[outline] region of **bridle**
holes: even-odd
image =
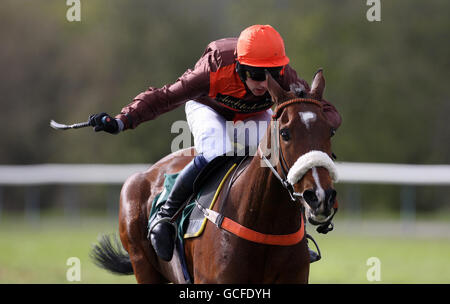
[[[292,185],[288,182],[287,176],[290,169],[284,156],[281,147],[278,149],[279,153],[279,160],[281,172],[283,177],[280,176],[275,168],[265,156],[262,152],[260,146],[258,146],[258,150],[259,154],[262,159],[280,182],[281,182],[283,186],[288,192],[292,201],[296,202],[303,197],[301,193],[295,192]],[[318,100],[307,98],[294,98],[296,99],[289,100],[282,103],[276,107],[272,116],[272,121],[277,121],[282,112],[287,106],[298,103],[310,103],[318,106],[322,109],[322,103]],[[279,133],[277,138],[279,143]]]
[[[289,182],[288,178],[288,174],[291,168],[289,166],[286,161],[282,150],[281,145],[277,144],[278,150],[280,167],[282,176],[281,176],[272,164],[266,157],[262,151],[260,145],[258,147],[258,152],[261,158],[277,179],[281,182],[282,186],[286,189],[289,194],[290,198],[292,202],[300,202],[305,199],[302,194],[303,193],[295,192],[293,185]],[[289,106],[294,104],[303,103],[309,103],[318,106],[322,109],[322,103],[318,100],[307,98],[295,98],[282,103],[276,107],[272,116],[272,121],[277,121],[281,114],[284,109]],[[326,234],[334,228],[332,220],[337,211],[337,204],[335,204],[333,213],[331,217],[324,223],[318,226],[317,231],[320,233]],[[281,135],[278,133],[277,138],[278,142]]]

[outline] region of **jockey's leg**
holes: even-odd
[[[193,184],[195,179],[203,168],[214,158],[227,152],[231,149],[231,145],[226,137],[225,126],[226,120],[209,107],[193,101],[189,101],[186,105],[186,114],[189,126],[194,138],[194,143],[196,150],[199,154],[180,172],[172,189],[167,200],[158,212],[150,229],[150,239],[153,247],[160,258],[166,261],[170,261],[173,255],[175,240],[175,227],[167,221],[173,216],[193,192]]]
[[[216,157],[222,155],[233,150],[233,146],[231,141],[228,137],[226,131],[226,119],[211,108],[195,101],[187,101],[185,108],[187,120],[189,127],[194,139],[194,145],[197,152],[203,155],[208,162],[212,161]]]
[[[179,174],[171,191],[166,202],[164,204],[158,211],[151,228],[150,239],[153,247],[157,255],[162,259],[166,261],[170,261],[173,255],[176,233],[174,226],[167,221],[173,217],[180,207],[193,192],[193,184],[195,179],[201,170],[207,163],[203,156],[199,155],[194,158]]]

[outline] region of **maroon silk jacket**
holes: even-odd
[[[214,41],[209,44],[202,56],[196,64],[193,70],[189,69],[174,83],[158,89],[151,87],[146,91],[136,96],[132,102],[123,108],[117,116],[124,124],[124,129],[135,128],[141,123],[155,118],[164,113],[172,110],[190,100],[195,100],[212,108],[228,120],[244,119],[273,106],[268,93],[263,96],[255,96],[247,89],[235,71],[237,38],[227,38]],[[303,85],[308,92],[310,88],[308,83],[298,77],[294,69],[287,65],[277,80],[285,90],[289,90],[291,85],[296,84]],[[341,118],[335,107],[327,101],[323,101],[324,105],[323,109],[331,125],[337,129],[341,123]]]

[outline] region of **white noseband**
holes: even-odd
[[[311,151],[299,157],[292,167],[290,169],[288,173],[287,179],[290,184],[293,185],[299,181],[309,169],[311,169],[314,167],[323,167],[327,169],[333,182],[337,182],[338,179],[336,166],[329,156],[325,153],[321,151]]]

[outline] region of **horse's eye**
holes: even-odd
[[[290,138],[290,134],[288,129],[287,128],[285,129],[280,130],[280,134],[284,141],[288,141]]]
[[[336,129],[332,128],[331,131],[331,136],[329,137],[333,137],[335,135],[336,131]]]

